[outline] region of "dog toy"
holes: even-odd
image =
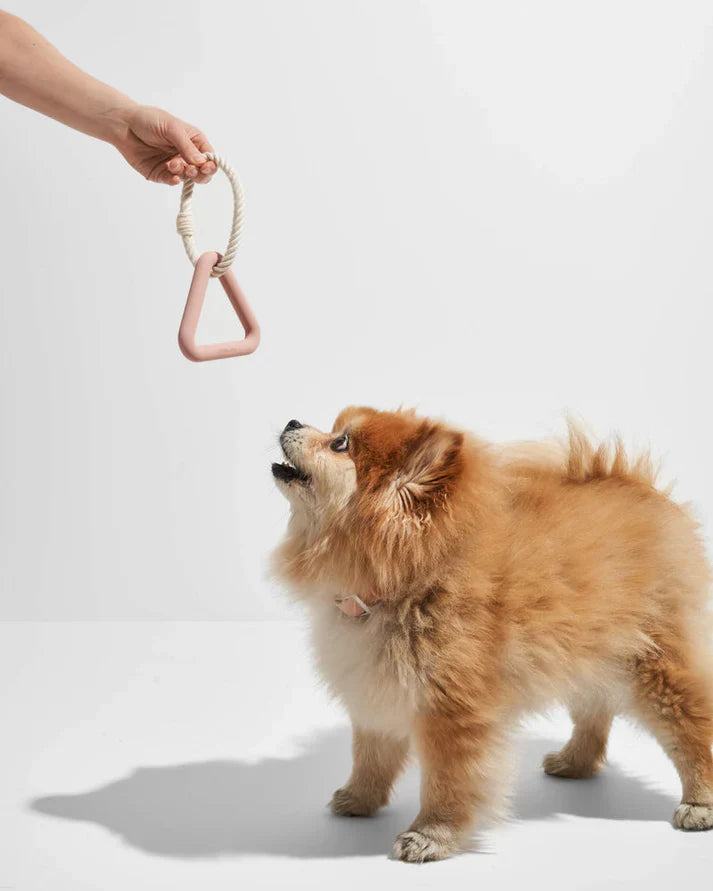
[[[236,254],[243,223],[243,189],[235,171],[220,155],[205,152],[205,156],[226,174],[233,190],[234,205],[231,231],[227,247],[222,255],[213,251],[199,254],[194,239],[192,204],[194,182],[188,179],[184,182],[176,225],[189,259],[195,268],[178,333],[179,348],[185,357],[196,362],[247,355],[251,353],[258,347],[260,340],[260,328],[244,294],[230,268]],[[195,338],[197,327],[210,278],[218,278],[245,332],[245,337],[238,341],[198,345]]]

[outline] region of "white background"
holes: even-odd
[[[276,434],[292,416],[325,427],[345,404],[414,405],[498,440],[558,433],[566,409],[663,455],[680,497],[695,500],[703,519],[713,519],[710,327],[713,118],[713,7],[709,2],[471,2],[372,0],[184,2],[28,2],[13,7],[78,63],[143,102],[161,105],[202,127],[241,173],[248,201],[245,235],[235,268],[263,326],[263,344],[253,357],[197,366],[180,356],[175,337],[191,272],[174,228],[178,191],[147,184],[110,148],[0,99],[2,156],[0,175],[0,620],[99,620],[0,622],[0,712],[3,716],[0,886],[31,891],[295,887],[586,888],[705,886],[713,872],[712,834],[676,834],[668,823],[680,791],[673,767],[653,741],[617,720],[603,776],[574,785],[544,777],[537,764],[570,730],[562,713],[527,727],[511,822],[481,838],[481,853],[415,869],[385,859],[394,836],[417,811],[418,775],[407,774],[386,814],[368,822],[332,819],[323,806],[349,770],[349,736],[342,714],[316,686],[300,629],[266,572],[266,557],[283,530],[288,510],[270,480]],[[221,174],[194,201],[201,248],[222,249],[230,225],[230,192]],[[232,338],[235,325],[214,282],[202,330],[206,339]]]
[[[176,332],[191,272],[174,228],[179,192],[143,182],[113,149],[2,100],[0,367],[0,615],[7,619],[257,619],[284,615],[286,607],[265,574],[266,556],[283,530],[287,507],[274,490],[269,471],[277,431],[292,416],[325,427],[347,402],[417,406],[495,439],[529,437],[558,431],[563,410],[574,410],[603,432],[616,429],[664,455],[681,497],[695,499],[704,518],[712,512],[709,331],[711,284],[713,8],[709,2],[489,3],[409,2],[54,2],[36,0],[13,6],[79,64],[142,102],[160,105],[199,125],[240,172],[248,199],[245,235],[235,268],[262,324],[263,344],[253,357],[195,367],[177,352]],[[221,250],[227,238],[231,192],[220,174],[194,201],[201,247]],[[232,321],[214,284],[204,336],[231,337]]]

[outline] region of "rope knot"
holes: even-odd
[[[179,212],[176,219],[176,230],[181,237],[191,237],[194,235],[194,231],[192,215],[190,210]]]

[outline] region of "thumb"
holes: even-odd
[[[202,166],[206,161],[205,156],[197,149],[195,145],[188,136],[184,126],[181,122],[176,120],[171,122],[168,128],[167,134],[169,139],[187,165]]]

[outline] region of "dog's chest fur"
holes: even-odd
[[[312,640],[318,669],[330,690],[346,707],[354,724],[366,730],[404,736],[410,733],[418,703],[420,686],[408,633],[390,620],[378,606],[368,617],[354,618],[344,615],[332,601],[311,604],[312,620]]]

